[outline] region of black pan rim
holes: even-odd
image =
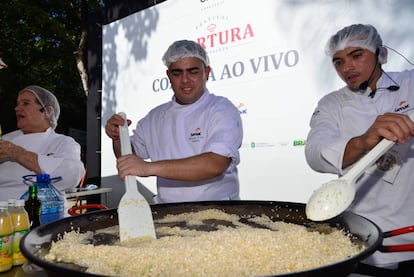
[[[40,233],[51,232],[59,226],[75,226],[80,219],[92,222],[98,222],[102,219],[117,221],[117,209],[108,209],[110,210],[97,211],[72,217],[69,217],[37,227],[25,235],[21,242],[21,249],[23,253],[29,261],[51,272],[71,276],[81,273],[84,276],[90,277],[105,276],[84,272],[57,264],[47,262],[35,255],[34,250],[37,246],[29,243]],[[301,221],[312,224],[312,221],[308,220],[304,214],[305,204],[301,203],[275,201],[257,200],[227,200],[225,201],[214,201],[186,202],[159,204],[150,205],[155,219],[159,214],[159,212],[168,209],[174,209],[178,207],[192,210],[202,208],[207,208],[218,207],[224,209],[234,209],[241,205],[244,209],[250,206],[278,209],[289,209],[298,213],[293,220],[295,223]],[[324,222],[334,225],[350,219],[358,219],[374,230],[372,236],[376,238],[359,254],[336,263],[322,266],[308,270],[276,275],[268,275],[271,276],[285,277],[292,276],[306,276],[316,274],[331,269],[356,266],[358,262],[369,256],[381,246],[383,238],[380,228],[372,221],[360,215],[349,212],[345,212],[339,216]],[[292,222],[292,218],[283,221]]]

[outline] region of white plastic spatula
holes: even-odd
[[[121,243],[133,239],[155,239],[156,237],[155,229],[151,209],[145,198],[139,193],[135,176],[125,176],[125,183],[126,191],[119,203],[118,212],[120,231],[120,237]],[[127,121],[125,113],[118,113],[124,118],[125,124],[119,128],[120,130],[121,154],[126,155],[132,153]]]
[[[340,214],[348,208],[354,199],[356,190],[355,189],[355,182],[373,163],[393,146],[395,142],[383,138],[381,141],[358,161],[354,165],[348,172],[338,179],[332,180],[324,184],[313,193],[307,203],[306,208],[306,214],[309,219],[316,221],[323,221],[334,217]],[[414,113],[410,114],[410,118],[414,121]]]

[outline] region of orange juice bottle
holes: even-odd
[[[0,272],[4,272],[10,270],[12,267],[12,245],[13,228],[11,216],[8,212],[8,202],[4,201],[0,201]]]
[[[14,231],[13,237],[12,250],[12,260],[13,266],[21,265],[25,263],[27,260],[21,252],[20,249],[20,242],[23,236],[28,232],[30,228],[29,217],[24,207],[26,200],[20,199],[15,201],[14,209],[11,213],[12,222]]]

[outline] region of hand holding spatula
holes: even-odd
[[[155,229],[151,209],[145,198],[139,193],[135,176],[125,176],[125,183],[126,191],[121,199],[118,208],[118,212],[120,232],[120,237],[121,243],[133,239],[133,240],[140,239],[156,239]],[[132,154],[127,121],[125,113],[119,113],[124,119],[124,125],[119,128],[120,132],[121,152],[122,155]]]

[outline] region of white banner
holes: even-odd
[[[377,28],[383,39],[384,44],[396,49],[408,57],[413,58],[414,33],[412,21],[413,1],[335,1],[323,0],[317,1],[261,0],[256,2],[235,0],[170,0],[107,25],[103,26],[103,66],[102,119],[103,125],[113,113],[124,111],[133,122],[130,129],[152,108],[171,99],[172,94],[161,58],[169,45],[175,40],[186,39],[198,41],[208,52],[213,70],[207,85],[211,92],[229,98],[238,108],[242,117],[244,129],[244,141],[241,150],[241,162],[239,169],[242,199],[255,199],[300,202],[306,202],[313,190],[326,181],[338,177],[312,171],[305,161],[304,150],[310,117],[319,99],[327,93],[344,85],[337,75],[329,59],[324,53],[325,44],[329,37],[344,26],[356,23],[372,24]],[[110,139],[106,135],[102,125],[102,177],[117,175]],[[412,67],[402,58],[389,50],[388,62],[384,68],[391,71]],[[139,178],[140,182],[155,193],[155,178]]]

